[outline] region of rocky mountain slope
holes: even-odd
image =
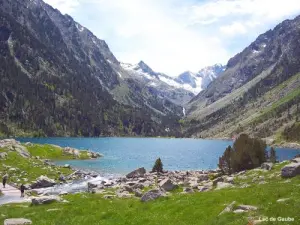
[[[219,64],[201,69],[198,73],[194,73],[187,71],[174,78],[163,73],[156,72],[151,69],[145,62],[141,61],[138,64],[134,65],[126,63],[121,63],[122,68],[127,71],[130,76],[125,79],[135,79],[138,83],[142,83],[146,89],[150,88],[152,93],[164,99],[167,99],[175,103],[175,104],[184,106],[187,103],[197,94],[202,90],[206,89],[208,85],[222,73],[225,69],[225,67]]]
[[[99,39],[87,29],[76,22],[69,15],[63,15],[57,10],[39,0],[0,0],[0,119],[0,135],[47,135],[52,136],[79,135],[88,136],[111,135],[145,135],[149,136],[166,135],[179,136],[177,122],[182,114],[182,107],[177,105],[170,101],[154,96],[149,90],[143,95],[136,95],[135,89],[140,87],[136,82],[126,82],[121,78],[127,74],[118,61],[110,51],[105,41]]]
[[[245,132],[264,137],[276,136],[287,126],[294,124],[299,117],[300,81],[299,77],[300,67],[300,47],[299,43],[300,33],[300,17],[297,17],[293,20],[287,20],[278,25],[273,29],[261,35],[252,43],[240,53],[229,60],[223,74],[216,79],[203,91],[189,102],[187,124],[187,135],[207,137],[230,137],[236,133]]]

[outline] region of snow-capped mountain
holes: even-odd
[[[202,78],[202,82],[201,85],[202,89],[206,89],[208,85],[220,75],[226,70],[226,66],[224,66],[220,64],[214,64],[216,65],[206,67],[202,69],[197,73],[197,77],[198,77]]]
[[[161,93],[161,92],[165,93],[160,97],[168,97],[172,96],[171,100],[177,103],[182,104],[187,102],[195,95],[207,87],[209,83],[218,77],[225,69],[225,67],[219,64],[201,69],[198,73],[187,71],[174,78],[167,75],[166,74],[153,71],[145,62],[141,61],[137,64],[120,63],[125,71],[127,71],[131,78],[138,79],[142,82],[149,87],[156,87],[156,90]]]
[[[176,79],[177,82],[181,84],[187,89],[191,90],[194,94],[198,94],[201,91],[207,88],[208,85],[221,74],[225,71],[226,67],[220,64],[214,64],[216,65],[206,67],[202,69],[197,73],[192,73],[194,72],[187,71],[179,75]]]

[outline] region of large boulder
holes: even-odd
[[[298,163],[291,163],[285,166],[281,169],[281,176],[284,178],[290,178],[295,176],[300,175],[300,162]]]
[[[268,163],[266,162],[261,165],[261,169],[267,170],[271,170],[273,166],[273,163]]]
[[[139,168],[131,172],[126,175],[126,178],[130,178],[143,177],[145,175],[146,171],[144,167],[140,168]]]
[[[10,218],[12,219],[7,219],[4,221],[4,225],[27,225],[32,224],[32,221],[27,219],[21,218]]]
[[[57,202],[61,201],[61,198],[58,196],[42,196],[40,197],[36,197],[32,198],[32,205],[38,205],[47,204],[55,202]]]
[[[173,183],[169,178],[166,178],[159,183],[159,187],[165,190],[166,191],[171,191],[177,188],[178,186]]]
[[[154,190],[151,190],[147,192],[141,197],[141,201],[144,202],[145,202],[149,201],[154,200],[160,197],[165,196],[165,195],[162,191],[157,189],[152,189]]]
[[[35,182],[31,184],[31,188],[33,189],[40,188],[44,188],[51,187],[55,185],[56,185],[56,184],[55,180],[51,179],[46,176],[40,176]]]

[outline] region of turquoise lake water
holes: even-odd
[[[232,141],[193,139],[178,139],[156,138],[19,138],[18,140],[22,142],[28,142],[46,144],[53,144],[65,147],[68,146],[80,149],[87,149],[101,153],[105,156],[96,160],[72,161],[67,161],[59,162],[61,165],[67,163],[75,167],[92,170],[106,174],[125,174],[139,167],[144,167],[148,170],[152,168],[154,161],[160,156],[164,165],[164,170],[184,170],[207,169],[213,169],[217,168],[218,159],[223,153],[226,147],[232,144]],[[300,150],[284,149],[277,148],[276,150],[279,161],[293,158],[295,155],[300,154]]]

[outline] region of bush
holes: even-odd
[[[274,148],[272,147],[271,146],[270,152],[269,161],[273,163],[276,163],[276,157],[277,159],[276,155],[276,152]]]
[[[152,172],[163,172],[163,166],[162,162],[160,158],[158,158],[155,162],[155,163],[153,167]]]
[[[229,146],[225,151],[223,155],[219,159],[219,168],[225,173],[229,174],[240,171],[252,169],[259,166],[266,161],[267,157],[266,147],[267,147],[265,142],[259,139],[254,138],[250,138],[247,134],[241,134],[236,140],[233,145],[233,147]]]

